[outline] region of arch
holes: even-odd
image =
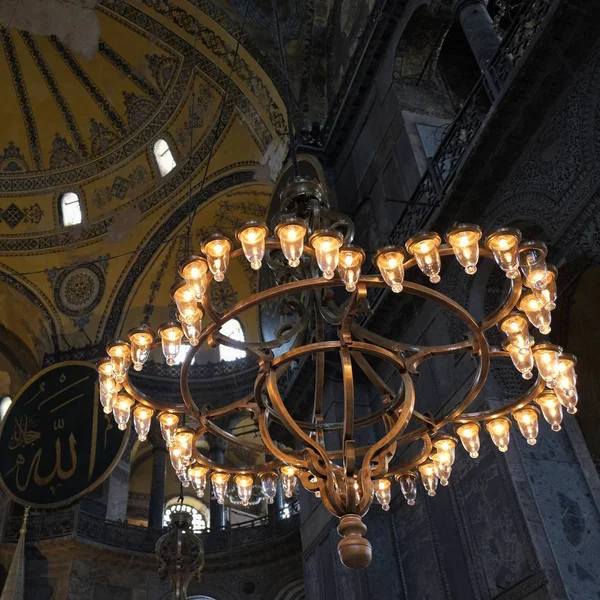
[[[83,212],[81,200],[78,193],[74,191],[67,191],[60,196],[60,213],[61,225],[64,227],[69,227],[81,224],[83,220]]]
[[[219,331],[234,340],[241,341],[245,341],[245,334],[241,322],[237,319],[233,318],[223,324]],[[224,345],[220,345],[219,350],[220,360],[227,361],[232,361],[246,356],[246,351],[236,349]]]
[[[180,497],[172,497],[165,505],[163,516],[163,526],[166,527],[170,524],[170,515],[176,511],[186,512],[192,515],[193,519],[193,529],[196,534],[210,527],[210,512],[207,506],[198,499],[189,495],[185,495],[181,504]]]
[[[162,177],[164,177],[170,173],[177,165],[171,149],[166,139],[160,138],[153,144],[153,149],[154,157],[158,166],[159,171]]]

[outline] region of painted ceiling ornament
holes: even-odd
[[[11,140],[0,155],[0,172],[5,173],[10,173],[25,172],[29,170],[26,160],[20,149]]]
[[[59,270],[56,274],[49,275],[54,281],[53,288],[54,300],[59,310],[64,314],[71,317],[81,317],[89,315],[102,299],[105,289],[105,280],[104,271],[99,265],[91,263],[86,265],[72,268]]]
[[[58,169],[73,166],[79,164],[82,160],[80,156],[77,152],[63,136],[58,133],[56,133],[52,146],[50,157],[50,167],[53,169]]]

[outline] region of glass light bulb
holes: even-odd
[[[211,481],[213,488],[218,504],[223,505],[225,501],[225,497],[227,489],[227,486],[230,476],[229,474],[221,472],[214,472],[211,476]]]
[[[462,224],[454,227],[446,233],[446,240],[452,247],[457,260],[464,268],[466,273],[472,275],[477,271],[477,264],[479,257],[479,241],[482,235],[481,229],[476,225]]]
[[[219,234],[214,234],[205,241],[202,245],[202,252],[206,255],[209,268],[216,282],[220,282],[224,280],[229,263],[230,253],[233,247],[232,242],[227,238]]]
[[[124,382],[131,359],[130,345],[120,339],[108,345],[107,349],[107,353],[110,357],[113,368],[113,376],[116,382],[121,384]]]
[[[315,251],[316,258],[319,268],[323,273],[324,279],[332,279],[335,271],[339,263],[339,250],[343,243],[343,236],[336,231],[324,229],[315,232],[310,238],[310,243]]]
[[[154,414],[153,410],[143,405],[138,405],[134,408],[133,413],[134,427],[140,441],[146,441],[151,425],[151,419]]]
[[[122,389],[122,384],[117,382],[114,377],[114,368],[111,358],[103,358],[98,364],[97,371],[98,369],[100,388],[105,390],[109,394],[115,395]]]
[[[510,422],[507,418],[501,417],[487,422],[486,424],[486,428],[493,442],[501,452],[507,452],[510,439]]]
[[[237,232],[237,238],[240,242],[245,256],[250,263],[252,269],[257,270],[261,268],[262,262],[265,252],[265,241],[268,234],[268,229],[265,224],[255,221],[251,221],[244,224]]]
[[[423,485],[429,496],[434,497],[436,493],[438,483],[438,479],[436,475],[435,466],[432,461],[427,461],[419,466],[418,468],[421,478]]]
[[[455,459],[456,440],[449,436],[443,435],[433,440],[433,445],[436,450],[440,453],[445,453],[445,455],[448,460],[450,466],[454,465]]]
[[[529,324],[527,318],[520,313],[512,312],[500,322],[498,326],[502,332],[506,334],[509,343],[519,349],[522,354],[529,354],[532,343],[532,339],[529,333]]]
[[[559,356],[561,349],[559,346],[548,344],[537,344],[532,350],[535,362],[539,373],[549,387],[553,387],[555,382],[559,375],[560,371],[559,360]]]
[[[547,283],[547,275],[548,271],[546,262],[547,248],[542,242],[526,242],[520,246],[520,267],[529,287],[538,290],[543,290]]]
[[[533,288],[533,293],[539,302],[544,308],[546,311],[550,312],[556,308],[557,292],[557,284],[558,270],[552,265],[547,265],[547,272],[545,285],[543,289],[539,289]]]
[[[513,416],[519,427],[521,433],[529,445],[535,445],[536,443],[539,429],[538,424],[538,411],[531,407],[527,407],[514,412]]]
[[[126,430],[130,417],[131,409],[134,404],[134,399],[127,394],[121,392],[117,396],[116,400],[113,406],[113,415],[118,426],[119,430]]]
[[[190,256],[180,267],[179,272],[191,290],[193,290],[195,297],[198,302],[202,302],[208,286],[208,263],[204,258],[196,256]]]
[[[184,281],[174,285],[171,291],[172,297],[176,304],[180,320],[190,325],[194,324],[201,318],[202,314],[198,307],[196,297],[192,288]]]
[[[444,451],[439,451],[431,456],[434,466],[436,476],[442,486],[447,486],[449,482],[449,478],[451,474],[452,466],[451,457],[450,452]]]
[[[191,346],[197,346],[199,342],[202,331],[202,321],[200,317],[196,322],[192,324],[188,324],[181,320],[181,326],[185,337],[188,341]]]
[[[375,257],[375,263],[379,270],[383,279],[390,287],[394,293],[398,293],[402,291],[404,278],[404,262],[406,255],[403,249],[399,247],[386,247],[379,250]]]
[[[186,427],[182,427],[177,430],[174,437],[174,444],[181,448],[183,460],[188,464],[191,462],[194,445],[194,439],[195,435],[193,430]]]
[[[172,466],[175,471],[178,475],[186,470],[186,462],[183,455],[183,451],[181,447],[174,442],[169,448],[169,454]]]
[[[293,497],[294,491],[296,486],[297,478],[297,471],[295,467],[289,465],[285,465],[280,468],[281,478],[282,487],[284,492],[284,496],[289,499]]]
[[[128,335],[130,342],[131,359],[135,370],[137,371],[141,371],[150,354],[154,340],[154,336],[152,332],[146,325],[142,327],[131,330]]]
[[[375,494],[384,511],[388,511],[390,507],[391,495],[391,481],[387,478],[382,478],[374,482]]]
[[[431,232],[426,232],[414,236],[406,242],[406,248],[409,253],[414,256],[419,268],[429,279],[431,283],[439,283],[441,279],[439,274],[441,269],[441,260],[438,248],[441,243],[441,238],[437,233]]]
[[[397,479],[401,489],[403,495],[408,505],[411,506],[415,505],[416,501],[417,490],[416,481],[416,476],[412,473],[398,475]]]
[[[266,498],[269,504],[273,504],[277,493],[277,489],[278,475],[274,472],[265,472],[260,474],[261,489]]]
[[[566,389],[575,387],[577,382],[577,377],[575,369],[577,359],[573,354],[561,353],[559,357],[559,377],[561,380],[561,387]]]
[[[191,482],[189,478],[188,469],[184,466],[182,469],[176,472],[178,478],[181,483],[182,487],[186,488],[189,487]]]
[[[541,410],[545,420],[551,425],[551,429],[556,432],[560,431],[563,417],[562,406],[553,390],[546,389],[536,400],[536,402]]]
[[[521,231],[514,229],[504,228],[492,233],[486,238],[485,243],[486,247],[491,251],[497,264],[506,274],[509,279],[514,279],[518,276],[519,268],[519,245],[521,241]]]
[[[362,249],[354,246],[343,246],[339,252],[339,262],[338,271],[347,291],[351,292],[356,289],[356,285],[360,277],[362,265],[365,259],[365,254]]]
[[[560,374],[553,389],[561,405],[564,406],[569,414],[574,414],[577,412],[578,394],[576,386],[571,387],[567,387],[568,382],[564,381],[565,378]]]
[[[240,474],[235,476],[234,481],[236,485],[238,495],[240,499],[243,506],[248,506],[252,496],[253,476],[245,474]]]
[[[166,362],[169,366],[175,365],[181,348],[181,343],[183,336],[183,332],[177,323],[167,323],[159,328],[159,335],[161,339],[163,355],[165,356]]]
[[[99,398],[100,402],[103,407],[103,412],[106,414],[110,414],[113,412],[113,408],[117,398],[117,391],[107,391],[105,387],[99,386]]]
[[[530,348],[521,349],[505,341],[503,348],[508,351],[513,364],[522,375],[523,379],[530,380],[533,376],[532,372],[534,365],[534,359]]]
[[[551,330],[550,326],[551,322],[551,314],[544,306],[542,302],[532,293],[524,294],[518,303],[518,308],[524,312],[531,323],[535,327],[543,334],[547,335]]]
[[[176,431],[179,425],[179,419],[178,415],[171,413],[166,412],[159,415],[158,419],[160,426],[162,436],[166,443],[167,447],[171,446],[175,436]]]
[[[457,434],[461,440],[462,445],[472,458],[476,458],[479,456],[480,442],[480,428],[478,424],[473,422],[474,423],[467,423],[459,426],[456,431]]]
[[[300,219],[287,219],[279,223],[275,229],[275,234],[279,239],[282,251],[290,267],[295,267],[299,266],[303,251],[304,245],[304,239],[308,230],[306,222]]]
[[[208,468],[198,465],[194,465],[188,468],[188,477],[194,489],[198,498],[203,498],[207,482]]]

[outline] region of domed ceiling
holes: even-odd
[[[260,65],[246,48],[240,47],[230,86],[228,80],[239,28],[215,5],[208,15],[186,0],[106,0],[89,9],[99,25],[97,51],[87,59],[70,32],[31,27],[0,27],[0,220],[0,296],[11,288],[11,311],[0,301],[0,321],[25,342],[39,359],[44,354],[105,341],[147,318],[156,327],[168,316],[168,290],[174,280],[176,262],[183,252],[189,209],[196,210],[191,234],[197,251],[200,238],[214,226],[229,234],[244,220],[266,217],[272,184],[287,148],[284,105],[270,76],[273,72],[264,56]],[[234,265],[226,287],[218,292],[225,303],[248,294],[256,282],[247,268]],[[59,211],[60,197],[69,190],[77,193],[82,202],[83,224],[63,228]],[[167,141],[177,165],[163,178],[151,148],[159,137]],[[14,290],[36,308],[14,319]],[[198,193],[214,135],[218,137],[203,192]],[[227,89],[221,122],[218,118]],[[193,128],[189,123],[193,99]],[[190,177],[193,201],[189,202]],[[8,23],[0,10],[0,22]]]

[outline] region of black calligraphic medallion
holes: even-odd
[[[99,400],[96,369],[90,363],[71,361],[54,365],[40,372],[19,391],[0,426],[0,484],[17,503],[43,508],[57,507],[68,504],[92,490],[105,480],[121,457],[126,445],[129,433],[118,429],[111,415],[105,415]]]

